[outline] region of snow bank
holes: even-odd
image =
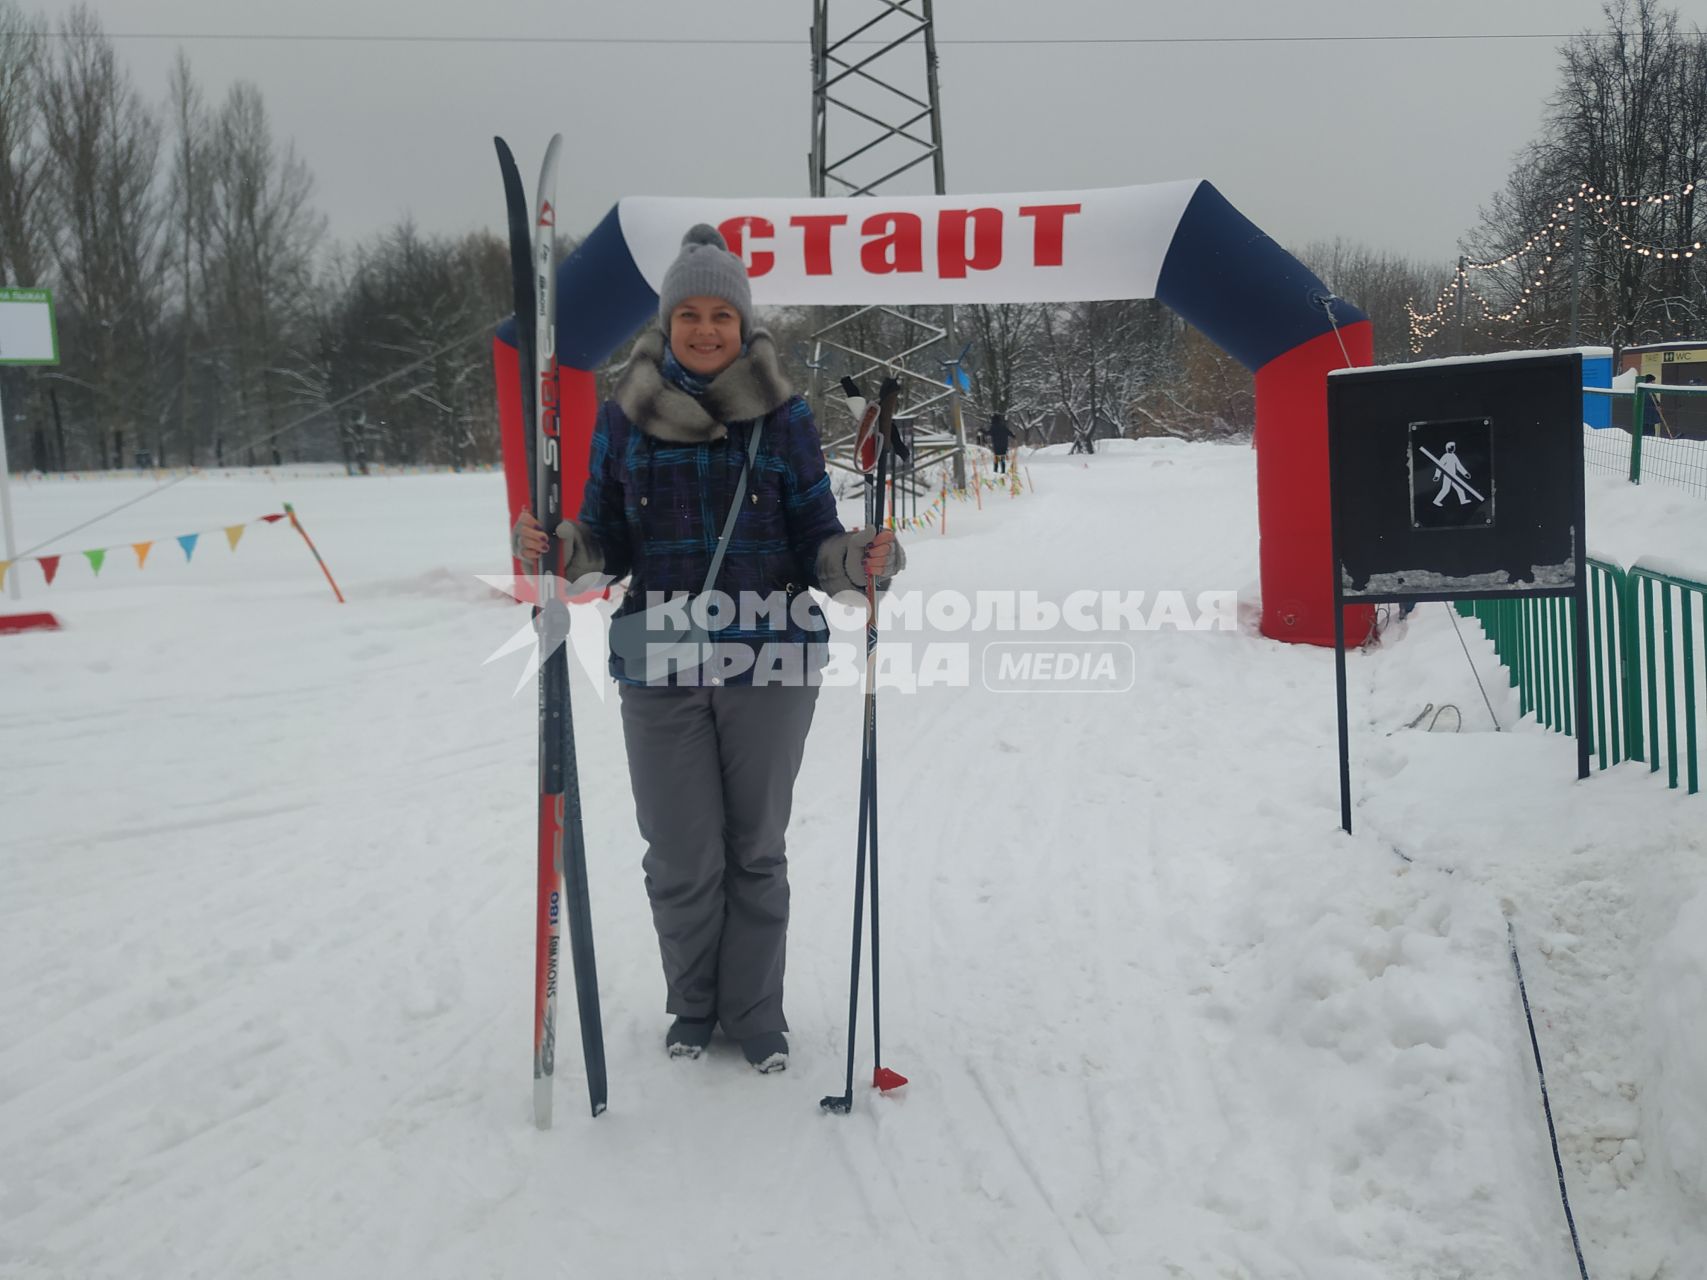
[[[1684,1213],[1707,1218],[1707,1069],[1707,892],[1700,892],[1683,905],[1672,927],[1655,946],[1644,992],[1644,1024],[1651,1076],[1649,1087],[1652,1104],[1644,1126],[1645,1146],[1672,1178]]]

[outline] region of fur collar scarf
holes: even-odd
[[[762,418],[786,402],[794,394],[779,366],[773,341],[766,330],[753,330],[747,352],[714,379],[702,399],[690,395],[663,376],[662,364],[666,337],[661,329],[651,329],[639,339],[615,387],[614,398],[621,411],[641,432],[657,440],[672,443],[694,444],[723,439],[727,434],[726,423]]]

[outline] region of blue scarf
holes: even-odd
[[[663,359],[661,367],[664,376],[681,389],[696,398],[702,397],[715,379],[715,375],[709,377],[696,374],[686,369],[679,361],[666,340]],[[742,357],[747,354],[747,345],[743,344],[741,352]]]

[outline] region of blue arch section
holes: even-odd
[[[1308,269],[1237,210],[1206,180],[1189,202],[1172,239],[1157,282],[1156,296],[1253,373],[1276,357],[1332,330],[1333,324],[1321,300],[1333,297],[1330,290]],[[1332,318],[1342,328],[1367,318],[1361,310],[1338,298],[1332,300]]]
[[[622,231],[618,209],[614,205],[600,223],[559,265],[557,278],[556,343],[559,364],[580,370],[593,371],[656,313],[660,300],[635,265]],[[514,347],[516,341],[515,319],[512,315],[498,329],[498,339]]]

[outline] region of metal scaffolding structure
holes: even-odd
[[[810,180],[812,196],[865,196],[915,180],[928,162],[935,194],[946,194],[932,0],[840,0],[840,11],[861,10],[862,21],[831,37],[831,0],[814,0]],[[823,373],[864,381],[882,370],[903,379],[906,415],[914,420],[915,462],[908,475],[944,458],[952,462],[956,487],[965,487],[965,441],[958,370],[966,352],[944,361],[940,352],[954,349],[954,308],[945,308],[941,323],[930,323],[914,310],[876,305],[854,309],[819,327],[812,336],[813,403],[823,410]],[[850,415],[819,413],[828,465],[857,472],[853,459],[854,425]],[[873,351],[862,334],[885,326],[902,334],[898,346]],[[934,425],[946,411],[948,426]]]

